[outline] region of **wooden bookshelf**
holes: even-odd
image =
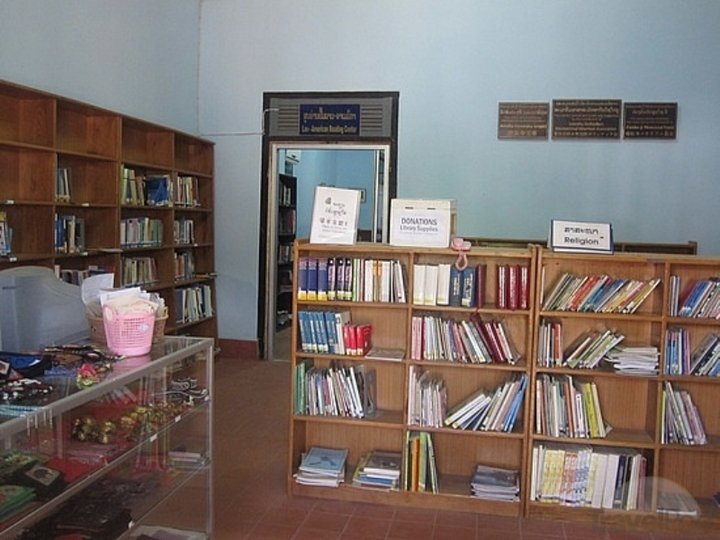
[[[660,352],[657,375],[621,375],[606,366],[594,369],[575,369],[534,366],[534,378],[541,374],[567,374],[596,383],[603,417],[613,428],[606,438],[596,439],[553,438],[537,434],[533,427],[528,441],[531,447],[538,444],[553,445],[568,448],[584,445],[599,450],[640,452],[647,460],[644,508],[633,510],[574,507],[528,500],[526,510],[528,516],[578,520],[665,530],[702,530],[720,525],[720,510],[709,502],[712,494],[720,490],[720,450],[716,444],[720,430],[720,377],[673,376],[666,373],[666,332],[670,326],[690,329],[692,348],[696,347],[704,336],[712,332],[720,332],[720,320],[670,317],[670,275],[678,275],[681,280],[681,298],[696,280],[716,277],[720,272],[720,259],[694,256],[622,253],[611,255],[553,253],[545,249],[538,249],[538,285],[534,311],[535,355],[539,346],[537,333],[542,320],[551,319],[562,323],[564,343],[568,344],[585,332],[611,328],[625,335],[622,345],[655,346]],[[646,280],[659,277],[662,281],[634,313],[588,313],[573,311],[544,311],[544,302],[557,280],[564,272],[581,276],[605,274],[615,278]],[[664,381],[671,381],[678,387],[688,390],[700,413],[709,441],[706,445],[689,446],[662,443],[662,395]],[[696,517],[658,514],[658,494],[670,486],[686,491],[698,504],[700,511]],[[532,458],[525,473],[530,477],[532,473]],[[533,385],[533,408],[536,402],[535,385]]]
[[[719,320],[670,316],[670,276],[680,276],[681,297],[695,281],[720,276],[720,259],[670,254],[619,253],[612,255],[554,253],[542,248],[471,248],[469,265],[486,264],[486,304],[478,308],[414,305],[412,299],[414,264],[454,263],[456,256],[451,250],[402,248],[364,242],[353,246],[314,245],[298,240],[294,252],[294,283],[298,283],[299,261],[304,258],[344,257],[399,260],[406,271],[407,303],[298,300],[296,287],[293,311],[349,311],[354,321],[373,325],[373,345],[406,350],[402,361],[373,360],[363,357],[301,352],[299,321],[293,319],[291,366],[293,370],[287,487],[291,494],[335,499],[375,502],[506,515],[595,522],[614,526],[663,530],[703,530],[720,525],[720,510],[709,501],[720,485],[720,377],[666,374],[666,334],[669,327],[686,327],[695,348],[707,334],[720,333]],[[534,446],[538,445],[569,449],[582,446],[594,450],[643,456],[646,468],[643,505],[637,509],[577,507],[535,500],[532,490]],[[445,380],[448,410],[478,388],[493,389],[513,374],[527,375],[530,381],[516,426],[509,432],[464,431],[442,427],[420,427],[408,424],[408,396],[412,367],[431,371]],[[522,358],[517,364],[469,364],[411,359],[412,318],[417,315],[429,315],[458,320],[475,316],[502,320]],[[611,328],[625,335],[624,345],[656,346],[660,354],[657,375],[621,375],[604,363],[594,369],[573,369],[566,367],[543,367],[537,363],[540,324],[545,318],[561,322],[566,346],[587,331]],[[335,416],[316,416],[296,413],[296,367],[303,362],[322,368],[339,363],[345,366],[365,365],[376,371],[379,417],[358,419]],[[352,474],[360,456],[374,449],[401,451],[410,431],[427,431],[433,437],[440,487],[438,494],[404,491],[377,491],[352,487]],[[613,428],[605,437],[585,438],[554,437],[536,432],[537,396],[535,380],[543,376],[568,376],[595,384],[604,421]],[[660,279],[660,283],[633,313],[615,313],[544,310],[543,305],[558,278],[565,273],[580,275],[605,274],[617,278],[643,280]],[[703,421],[709,443],[692,446],[662,443],[662,395],[665,381],[689,392]],[[317,488],[297,484],[293,478],[303,453],[315,445],[349,449],[346,480],[339,488]],[[521,470],[520,501],[514,502],[489,501],[470,497],[469,482],[472,470],[477,463]],[[529,267],[530,302],[526,309],[500,309],[495,286],[500,266],[518,263]],[[698,502],[698,516],[665,515],[657,512],[659,494],[668,484],[680,487]]]
[[[80,271],[94,266],[116,272],[116,286],[122,286],[122,264],[125,259],[151,257],[156,261],[157,276],[143,288],[160,293],[170,310],[166,328],[167,334],[189,334],[217,339],[217,318],[215,314],[213,143],[191,135],[60,96],[0,81],[0,212],[4,212],[13,233],[11,254],[0,258],[0,270],[24,264]],[[143,174],[166,174],[175,189],[182,184],[182,198],[173,190],[173,198],[167,206],[130,205],[121,198],[122,169],[129,166]],[[146,218],[161,220],[162,243],[150,247],[123,246],[120,239],[121,219]],[[55,216],[74,216],[84,222],[84,249],[76,253],[59,253],[55,245]],[[208,309],[190,321],[182,316],[184,306],[179,303],[177,291],[200,286],[209,296]],[[176,220],[192,220],[193,241],[176,241],[174,231]],[[178,279],[175,270],[175,260],[182,251],[193,263],[189,272]],[[65,171],[70,194],[57,192],[58,170]]]
[[[368,258],[399,261],[405,272],[406,303],[349,301],[299,301],[295,295],[293,312],[308,310],[351,311],[352,322],[372,324],[372,346],[405,350],[404,358],[400,361],[374,360],[362,357],[331,354],[310,354],[300,352],[297,316],[293,319],[291,363],[294,368],[302,362],[311,362],[318,367],[327,367],[332,362],[348,365],[362,364],[376,372],[378,417],[361,419],[293,414],[290,421],[290,442],[288,487],[291,493],[310,496],[492,513],[510,516],[522,516],[525,481],[521,479],[521,498],[515,502],[501,502],[470,497],[470,476],[478,463],[522,471],[527,465],[529,402],[524,398],[514,428],[510,432],[461,430],[445,427],[425,427],[408,423],[409,376],[412,368],[430,371],[445,381],[449,409],[480,389],[492,390],[516,374],[530,375],[530,365],[532,313],[530,309],[499,309],[495,286],[498,266],[511,264],[527,266],[530,289],[535,283],[535,260],[531,249],[473,249],[468,256],[469,266],[486,265],[485,304],[479,307],[467,308],[413,304],[414,265],[433,265],[454,263],[457,257],[452,250],[412,249],[365,243],[354,246],[334,246],[312,245],[302,241],[296,243],[294,257],[296,284],[299,260],[308,257]],[[442,316],[458,321],[467,320],[472,316],[503,320],[522,359],[516,364],[469,364],[411,359],[411,324],[413,317],[424,315]],[[439,493],[400,491],[375,491],[352,486],[352,474],[360,456],[374,449],[402,451],[408,433],[424,430],[430,434],[434,445],[439,485]],[[300,462],[300,455],[313,446],[328,446],[349,449],[346,482],[336,489],[310,487],[296,484],[291,476]]]

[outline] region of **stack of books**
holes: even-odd
[[[7,214],[5,211],[0,211],[0,256],[6,256],[12,252],[12,230],[8,223]]]
[[[407,491],[439,493],[439,485],[434,446],[430,432],[406,432],[405,457],[404,486]]]
[[[644,280],[613,278],[607,275],[593,275],[577,276],[570,273],[564,273],[558,280],[543,303],[543,310],[604,313],[635,313],[661,281],[659,278]]]
[[[349,311],[334,312],[336,311],[300,310],[298,314],[300,337],[301,352],[357,356],[363,356],[369,352],[372,347],[372,325],[365,323],[352,323]]]
[[[301,257],[299,261],[297,299],[303,301],[340,301],[402,303],[407,302],[405,269],[399,260],[392,260],[332,257]]]
[[[411,357],[416,360],[445,361],[463,363],[505,363],[516,364],[523,358],[514,345],[503,320],[484,320],[474,317],[469,320],[448,319],[430,315],[413,316],[411,324]]]
[[[698,347],[691,352],[691,337],[687,329],[679,327],[669,327],[666,332],[665,372],[670,375],[720,376],[720,333],[715,332],[705,336]]]
[[[679,292],[680,282],[679,276],[671,276],[670,283],[670,316],[694,318],[716,318],[720,317],[720,279],[716,277],[697,280],[690,288],[681,300]]]
[[[372,417],[377,413],[376,390],[376,378],[374,369],[367,368],[362,364],[346,366],[333,362],[331,366],[326,368],[314,366],[309,362],[301,362],[296,367],[295,414],[306,414],[314,416],[338,416],[354,418],[361,418]]]
[[[449,411],[444,421],[445,426],[465,430],[511,432],[521,410],[528,379],[525,373],[515,376],[500,386],[493,392],[487,392],[480,390],[467,398]]]
[[[441,427],[445,419],[447,404],[447,389],[443,379],[417,366],[411,366],[410,371],[408,395],[408,411],[407,422],[411,425],[430,427]]]
[[[564,354],[563,365],[572,368],[592,369],[596,367],[605,356],[614,348],[625,339],[625,335],[608,329],[602,332],[596,331],[592,331],[582,335],[572,344]]]
[[[471,492],[472,496],[478,498],[502,501],[519,501],[519,471],[495,467],[478,464],[471,479]]]
[[[368,488],[390,490],[398,490],[401,470],[402,456],[400,452],[395,452],[374,450],[362,457],[354,473],[352,482],[354,486]]]
[[[596,385],[594,381],[587,382],[575,381],[571,375],[562,375],[554,376],[546,374],[540,374],[536,381],[536,433],[556,437],[583,438],[604,438],[611,428],[604,422]]]
[[[345,475],[346,461],[348,453],[348,449],[338,449],[319,447],[311,447],[309,451],[303,455],[298,471],[294,476],[297,483],[305,485],[332,487],[338,487],[340,483],[344,482]]]
[[[644,347],[640,346],[635,347],[629,346],[617,347],[609,352],[605,357],[604,360],[612,365],[617,373],[625,375],[650,376],[657,375],[658,371],[659,353],[658,348],[654,346],[648,346]]]
[[[631,510],[643,510],[647,505],[646,499],[650,490],[646,488],[647,458],[636,450],[608,449],[569,445],[564,446],[539,444],[533,447],[532,462],[532,473],[530,487],[530,500],[567,506]]]
[[[700,414],[691,397],[687,391],[674,389],[671,382],[665,381],[661,405],[664,422],[660,441],[665,444],[702,445],[708,443],[707,438]]]

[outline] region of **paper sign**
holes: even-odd
[[[316,186],[314,200],[311,226],[310,243],[327,244],[344,244],[351,245],[355,243],[356,238],[361,194],[360,190],[321,186]]]
[[[552,220],[549,244],[553,251],[564,252],[588,252],[613,253],[612,226],[608,223],[602,223],[571,221]]]

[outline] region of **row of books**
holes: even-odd
[[[289,264],[293,262],[293,247],[292,243],[280,243],[278,246],[278,257],[277,264]]]
[[[205,318],[212,317],[214,313],[213,308],[212,289],[210,285],[204,284],[195,286],[179,288],[175,290],[175,311],[177,324],[183,324],[197,321]]]
[[[390,260],[336,257],[302,257],[298,262],[298,283],[297,296],[298,300],[378,302],[406,303],[405,271],[399,260]]]
[[[351,323],[351,315],[349,311],[311,311],[301,310],[297,313],[301,351],[307,353],[319,353],[356,356],[363,356],[370,351],[372,340],[372,325],[364,323]]]
[[[594,382],[583,382],[575,380],[571,375],[558,375],[538,374],[536,381],[536,409],[535,428],[537,433],[554,437],[583,438],[604,438],[610,430],[609,426],[605,424],[602,413],[596,385]]]
[[[587,446],[562,446],[538,444],[533,447],[532,458],[532,472],[530,490],[530,500],[569,506],[609,509],[640,510],[648,507],[646,500],[651,490],[646,488],[647,458],[636,450],[607,449]]]
[[[295,235],[297,228],[297,224],[296,209],[292,208],[282,208],[278,216],[278,234],[283,235]]]
[[[302,456],[298,471],[294,474],[294,478],[297,483],[304,485],[332,487],[337,487],[345,481],[346,465],[348,453],[348,449],[339,449],[313,446],[305,453]]]
[[[6,256],[13,252],[12,251],[13,231],[9,224],[6,211],[0,210],[0,256]]]
[[[120,221],[120,244],[123,248],[146,247],[155,247],[162,246],[163,240],[163,227],[162,220],[148,217],[141,217],[137,218],[125,218]]]
[[[671,275],[669,282],[669,314],[674,317],[705,318],[720,319],[720,278],[714,277],[698,280],[692,284],[688,291],[681,298],[680,293],[681,281],[679,276]]]
[[[178,281],[193,279],[194,274],[194,256],[192,251],[187,251],[177,252],[174,252],[174,279]]]
[[[625,338],[624,334],[608,329],[602,331],[594,330],[583,333],[566,348],[564,343],[563,327],[561,321],[542,318],[538,332],[537,364],[541,367],[564,367],[590,369],[597,367],[602,359],[606,358],[609,352],[618,346]]]
[[[175,189],[172,190],[175,206],[184,207],[201,207],[199,184],[198,178],[193,176],[186,176],[178,175],[175,180]]]
[[[442,426],[447,412],[447,389],[442,378],[418,366],[412,365],[410,371],[408,394],[407,424],[412,425],[437,428]]]
[[[661,410],[663,418],[663,427],[661,435],[661,442],[668,444],[697,445],[703,445],[707,443],[707,438],[700,414],[688,391],[673,388],[672,382],[666,381],[664,385],[661,406]]]
[[[399,490],[401,473],[402,453],[398,452],[379,450],[373,450],[361,456],[353,474],[352,483],[355,487],[386,490]]]
[[[156,261],[154,257],[123,257],[121,260],[121,282],[122,286],[131,286],[149,284],[159,281]]]
[[[470,481],[471,495],[476,498],[511,502],[518,501],[520,488],[519,481],[519,470],[509,469],[479,464],[475,467]]]
[[[361,364],[345,366],[333,361],[329,367],[321,367],[302,361],[295,368],[295,399],[294,408],[296,414],[305,414],[313,416],[337,416],[355,418],[373,417],[376,413],[376,382],[375,371]]]
[[[108,273],[113,273],[114,269],[111,267],[104,267],[96,265],[88,265],[88,267],[84,269],[77,269],[61,268],[59,264],[55,264],[54,267],[54,271],[57,278],[67,283],[77,285],[81,285],[84,280],[89,276]]]
[[[179,218],[174,220],[173,234],[175,245],[191,245],[195,243],[194,222],[192,219],[183,218]]]
[[[427,432],[415,432],[407,431],[406,436],[403,461],[404,465],[403,486],[405,490],[415,492],[422,492],[439,493],[439,484],[435,454],[435,450],[431,434]]]
[[[501,385],[492,393],[481,389],[462,401],[449,411],[443,422],[445,426],[464,430],[487,431],[512,432],[520,414],[527,386],[527,374],[515,374],[512,378]]]
[[[84,252],[86,248],[85,231],[85,219],[74,215],[61,215],[55,214],[54,227],[54,245],[56,253],[66,253],[68,254]]]
[[[431,315],[412,316],[411,325],[411,359],[419,360],[444,361],[466,363],[505,363],[516,364],[522,357],[514,345],[503,320],[483,320],[478,317],[472,317],[468,320],[449,319]]]
[[[71,169],[67,167],[58,167],[56,171],[55,194],[55,201],[63,203],[67,203],[71,202],[72,198]]]
[[[665,372],[670,375],[720,376],[720,334],[716,332],[705,336],[697,348],[691,351],[691,338],[687,329],[679,327],[669,327],[666,332]]]
[[[120,200],[121,204],[133,206],[173,206],[173,183],[169,174],[150,174],[146,175],[137,171],[134,169],[123,166],[120,191]]]
[[[278,205],[282,207],[291,207],[295,206],[296,202],[296,187],[291,185],[284,184],[283,182],[280,182],[278,189]]]
[[[417,305],[433,305],[457,307],[482,308],[486,305],[487,268],[485,264],[469,266],[460,271],[454,264],[418,264],[413,264],[413,303]],[[499,309],[522,310],[529,308],[529,268],[524,265],[497,265],[496,270],[495,297],[495,307]]]
[[[545,311],[593,312],[598,313],[635,313],[661,281],[659,278],[644,280],[613,278],[607,275],[588,275],[580,276],[565,272],[558,280],[552,288],[542,304]]]

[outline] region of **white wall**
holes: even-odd
[[[0,0],[0,79],[37,88],[196,134],[198,127],[197,91],[200,0]]]
[[[203,0],[202,7],[200,66],[200,129],[202,133],[259,132],[262,97],[264,91],[309,91],[396,90],[400,92],[398,196],[458,198],[459,230],[465,235],[544,238],[551,218],[613,222],[617,240],[657,242],[699,241],[703,254],[720,254],[720,239],[713,227],[720,202],[720,99],[720,3],[715,0],[606,0],[598,3],[579,0],[455,0],[447,3],[430,0],[273,0]],[[260,164],[260,134],[220,137],[217,199],[226,219],[217,226],[220,328],[221,337],[253,339],[256,334],[257,271]],[[550,101],[554,98],[615,98],[627,101],[675,101],[680,104],[677,141],[555,141],[535,142],[497,141],[496,132],[498,101]]]

